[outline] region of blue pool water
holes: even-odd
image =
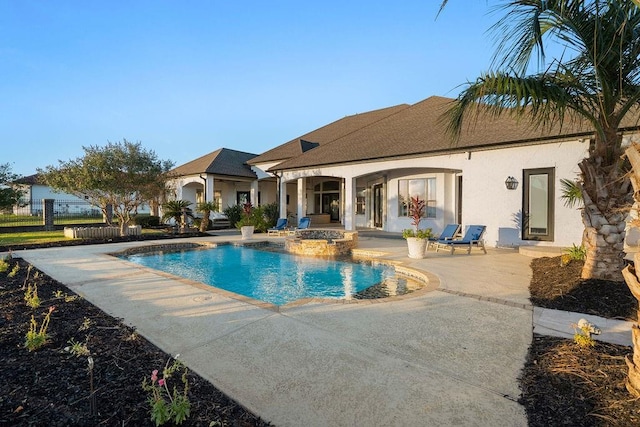
[[[189,250],[129,255],[123,257],[131,262],[193,280],[276,305],[282,305],[299,299],[312,297],[335,298],[348,298],[355,293],[395,276],[394,267],[385,265],[372,265],[342,261],[298,256],[246,247],[224,245],[216,248],[201,250]]]

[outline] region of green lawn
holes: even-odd
[[[11,244],[34,243],[45,243],[57,241],[68,240],[64,237],[64,233],[63,229],[58,231],[43,231],[33,232],[11,233],[0,233],[0,244]]]
[[[65,238],[63,229],[58,231],[40,231],[34,232],[12,233],[0,233],[0,244],[5,245],[12,244],[45,243],[69,240],[74,240]],[[163,234],[163,230],[142,229],[143,234]]]
[[[5,227],[10,227],[32,225],[42,225],[42,217],[21,215],[5,214],[0,214],[0,226]],[[66,217],[54,217],[54,224],[58,225],[73,224],[87,224],[104,223],[102,216],[91,217],[83,216],[70,216]]]

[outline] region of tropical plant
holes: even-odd
[[[237,205],[229,206],[223,210],[224,215],[228,218],[231,227],[236,227],[242,216],[243,210],[242,205]]]
[[[192,202],[185,200],[173,200],[167,202],[162,205],[162,212],[163,214],[161,220],[165,222],[171,219],[175,220],[175,225],[186,226],[186,217],[193,218],[193,213],[191,208]]]
[[[200,232],[204,232],[208,230],[209,224],[210,219],[209,218],[211,211],[217,211],[218,207],[217,203],[213,201],[203,202],[198,203],[196,207],[196,211],[203,214],[203,217],[200,224]]]
[[[426,205],[425,201],[420,199],[418,195],[414,197],[410,197],[408,208],[408,215],[412,220],[411,225],[415,227],[415,232],[410,229],[403,231],[403,237],[418,237],[422,236],[424,232],[420,230],[419,226],[421,221],[424,216]]]
[[[240,229],[241,227],[246,226],[253,226],[255,232],[265,232],[268,227],[267,222],[264,215],[264,211],[262,207],[253,207],[251,203],[246,203],[242,205],[242,216],[239,221],[236,222],[236,228]]]
[[[167,174],[174,163],[159,160],[154,152],[143,149],[140,143],[132,143],[124,139],[122,143],[109,143],[104,147],[93,146],[83,147],[85,153],[83,157],[68,161],[60,161],[58,167],[48,166],[43,170],[37,169],[41,179],[52,188],[85,198],[94,206],[99,208],[110,223],[111,210],[118,220],[121,235],[125,236],[133,214],[145,203],[158,193],[164,191]]]
[[[581,212],[585,230],[583,241],[587,251],[587,258],[582,271],[582,278],[612,279],[620,280],[624,261],[620,242],[624,236],[625,212],[632,200],[626,164],[622,158],[620,124],[629,113],[637,114],[640,103],[640,8],[631,0],[509,0],[502,3],[507,14],[493,26],[501,35],[493,63],[498,71],[489,71],[465,87],[448,113],[449,130],[459,137],[464,118],[478,118],[481,111],[494,116],[508,114],[530,119],[532,124],[544,128],[579,120],[589,125],[593,133],[588,156],[579,163],[581,188],[584,206]],[[544,64],[547,41],[556,41],[565,48],[566,56],[551,61],[541,73],[526,75],[534,55]]]
[[[582,191],[579,181],[574,181],[567,179],[560,179],[561,189],[561,197],[564,201],[564,205],[567,207],[572,208],[577,205],[581,205],[583,200]]]
[[[265,219],[267,224],[267,229],[275,226],[279,217],[279,206],[277,202],[266,204],[262,206]]]
[[[420,229],[416,230],[410,229],[404,229],[402,233],[402,237],[406,239],[411,237],[415,237],[421,239],[427,239],[432,237],[432,230],[431,228],[427,228],[425,229]]]

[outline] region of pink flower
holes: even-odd
[[[152,383],[155,383],[156,379],[157,381],[157,376],[158,370],[153,370],[151,375],[151,379]]]
[[[162,377],[162,379],[158,380],[158,385],[162,387],[163,385],[164,387],[165,381]]]

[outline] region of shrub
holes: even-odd
[[[580,261],[584,261],[586,258],[586,249],[584,245],[576,246],[574,243],[571,248],[569,248],[564,251],[566,255],[568,255],[569,259],[571,260]]]
[[[266,204],[262,206],[266,223],[267,223],[267,229],[275,226],[279,217],[279,207],[277,202],[272,202],[274,203]]]
[[[249,209],[245,209],[241,219],[236,223],[236,227],[239,228],[243,226],[254,226],[254,232],[265,232],[269,228],[266,220],[264,215],[264,211],[262,207],[258,207],[254,208],[252,207]]]
[[[243,212],[242,206],[238,204],[239,205],[229,206],[224,209],[223,213],[227,216],[231,227],[236,227],[238,222],[241,220]]]
[[[137,216],[133,218],[133,225],[139,225],[143,228],[147,228],[156,227],[160,226],[160,216],[144,215],[142,216]]]

